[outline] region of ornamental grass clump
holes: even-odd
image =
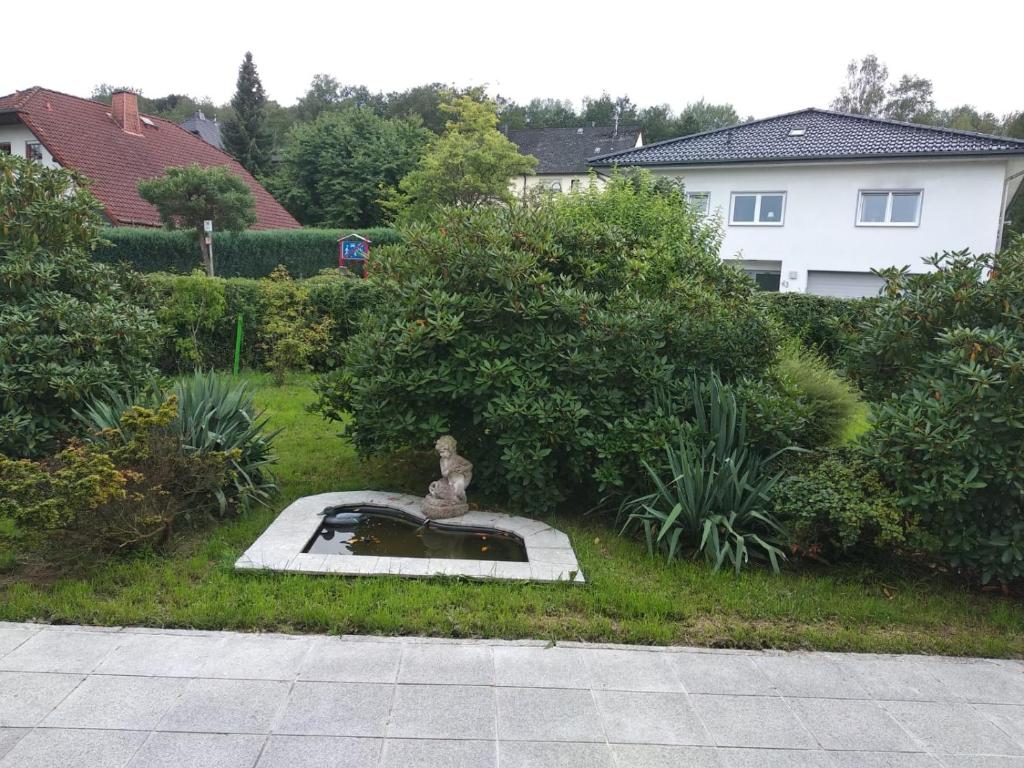
[[[770,511],[770,494],[782,473],[769,469],[780,451],[766,456],[748,444],[745,411],[737,405],[736,396],[713,374],[704,385],[696,378],[691,379],[694,420],[680,427],[673,442],[665,446],[662,464],[642,463],[655,490],[649,494],[627,500],[619,510],[623,533],[642,534],[651,557],[658,551],[669,561],[685,557],[703,558],[716,572],[726,566],[738,574],[752,560],[768,563],[776,573],[787,556],[788,533]]]

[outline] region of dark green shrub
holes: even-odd
[[[858,326],[869,314],[877,299],[847,299],[796,293],[760,292],[756,300],[763,305],[768,314],[779,322],[786,334],[822,355],[833,365],[842,365],[845,348],[856,335]]]
[[[284,385],[288,371],[310,370],[309,360],[317,350],[327,347],[332,320],[327,318],[314,319],[308,291],[302,283],[292,280],[284,267],[279,267],[267,278],[260,282],[267,310],[260,330],[260,345],[267,368],[273,373],[275,383],[279,386]]]
[[[833,559],[870,549],[888,551],[905,544],[914,527],[907,519],[896,494],[883,480],[868,458],[855,446],[823,450],[791,457],[786,463],[786,476],[769,492],[771,509],[780,522],[788,528],[794,551],[807,556]]]
[[[271,467],[276,460],[272,450],[272,442],[277,432],[267,433],[267,420],[256,407],[247,384],[211,373],[197,373],[177,380],[168,390],[153,382],[148,389],[126,395],[112,393],[91,403],[79,416],[90,432],[92,441],[108,449],[130,443],[133,430],[125,425],[125,419],[145,409],[163,410],[168,402],[176,406],[168,419],[163,419],[162,428],[174,441],[182,455],[201,457],[212,455],[220,457],[230,471],[208,500],[217,503],[195,507],[223,515],[237,508],[248,508],[252,502],[265,503],[278,489]]]
[[[52,448],[57,438],[71,431],[71,410],[108,387],[120,387],[148,379],[157,335],[153,313],[129,303],[113,268],[93,262],[91,252],[100,242],[100,206],[87,189],[87,181],[76,174],[7,155],[0,155],[0,452],[12,456],[38,456]]]
[[[216,274],[222,277],[262,278],[267,276],[279,265],[285,266],[294,278],[311,277],[326,268],[338,266],[338,238],[353,230],[309,229],[246,231],[240,233],[218,232],[213,233],[213,250]],[[157,229],[108,227],[102,230],[103,237],[110,242],[99,247],[94,255],[97,260],[114,263],[126,263],[140,272],[173,272],[187,274],[200,266],[194,233]],[[398,238],[394,230],[386,228],[368,228],[357,231],[372,241],[371,258],[377,247],[395,243]]]
[[[763,377],[743,378],[737,385],[737,395],[750,416],[750,434],[755,443],[769,447],[799,446],[805,448],[817,448],[835,444],[844,439],[854,419],[866,415],[867,407],[862,403],[858,392],[848,381],[830,368],[823,357],[795,343],[783,344],[777,361]]]
[[[711,376],[705,388],[695,377],[691,384],[695,409],[694,423],[678,430],[675,440],[665,447],[665,471],[642,462],[655,488],[653,493],[626,501],[619,510],[620,520],[625,520],[623,532],[643,534],[650,554],[659,551],[670,561],[684,556],[703,557],[716,571],[727,565],[738,575],[751,558],[768,562],[776,573],[786,558],[787,533],[770,512],[769,495],[780,476],[767,469],[777,454],[765,457],[749,446],[746,431],[746,416],[730,388],[723,386],[716,376]]]
[[[581,194],[543,202],[477,210],[447,209],[432,223],[403,229],[403,244],[378,251],[379,288],[386,297],[346,345],[344,366],[319,382],[320,410],[333,419],[351,413],[350,433],[363,454],[409,445],[427,447],[442,433],[453,433],[475,464],[478,484],[538,513],[569,497],[577,504],[639,484],[644,472],[639,462],[675,436],[674,415],[661,413],[654,394],[662,390],[675,402],[688,403],[687,375],[713,367],[726,378],[762,373],[773,360],[778,340],[752,303],[753,283],[717,259],[718,231],[687,208],[681,195],[613,181],[603,193]]]
[[[888,272],[887,299],[877,306],[857,345],[856,370],[867,390],[882,399],[876,408],[875,424],[865,441],[881,473],[897,488],[909,510],[920,516],[924,532],[930,536],[935,551],[955,567],[979,574],[982,580],[1012,581],[1024,575],[1024,242],[1019,239],[999,256],[974,256],[966,252],[947,253],[930,260],[938,271],[922,275]]]
[[[314,352],[310,359],[313,369],[320,372],[331,370],[340,363],[343,345],[357,330],[363,311],[372,311],[380,303],[383,294],[377,281],[370,279],[353,279],[342,275],[336,270],[329,270],[322,274],[304,281],[303,286],[307,292],[313,317],[330,319],[329,343]]]

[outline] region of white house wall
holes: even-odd
[[[586,189],[591,182],[591,177],[588,172],[567,175],[561,174],[546,174],[523,176],[516,177],[513,181],[511,186],[514,193],[520,195],[535,189],[538,185],[545,189],[551,189],[552,185],[556,183],[560,184],[562,193],[571,192],[571,184],[574,180],[579,182],[580,189]],[[606,182],[600,177],[594,176],[594,183],[599,189],[603,188]]]
[[[11,154],[24,158],[26,143],[39,141],[27,126],[21,123],[14,124],[0,124],[0,144],[11,143]],[[42,145],[43,164],[49,167],[60,167],[46,147]]]
[[[968,161],[918,161],[914,163],[831,163],[816,165],[719,166],[712,168],[651,169],[656,173],[682,179],[688,192],[710,192],[710,211],[720,213],[724,231],[723,258],[737,258],[750,262],[781,262],[780,291],[805,291],[808,270],[863,272],[892,265],[909,265],[914,272],[927,270],[921,259],[940,251],[967,248],[979,253],[996,250],[1007,165],[1005,158]],[[859,190],[923,189],[918,227],[855,226]],[[734,192],[780,192],[786,192],[783,226],[728,225],[730,196]]]

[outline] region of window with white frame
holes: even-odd
[[[710,192],[687,192],[686,195],[687,202],[692,210],[703,216],[708,215],[710,210]]]
[[[42,146],[40,142],[26,142],[25,149],[26,158],[30,160],[41,161],[43,160]]]
[[[922,190],[863,190],[859,192],[856,222],[858,226],[917,226],[920,221]]]
[[[730,209],[730,225],[752,225],[781,226],[784,220],[786,192],[745,192],[743,193],[732,193]]]

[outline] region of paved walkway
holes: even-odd
[[[1024,663],[923,657],[762,653],[561,644],[549,649],[543,643],[270,635],[135,629],[101,629],[0,623],[0,768],[158,766],[197,768],[666,768],[744,767],[859,768],[1024,767]]]

